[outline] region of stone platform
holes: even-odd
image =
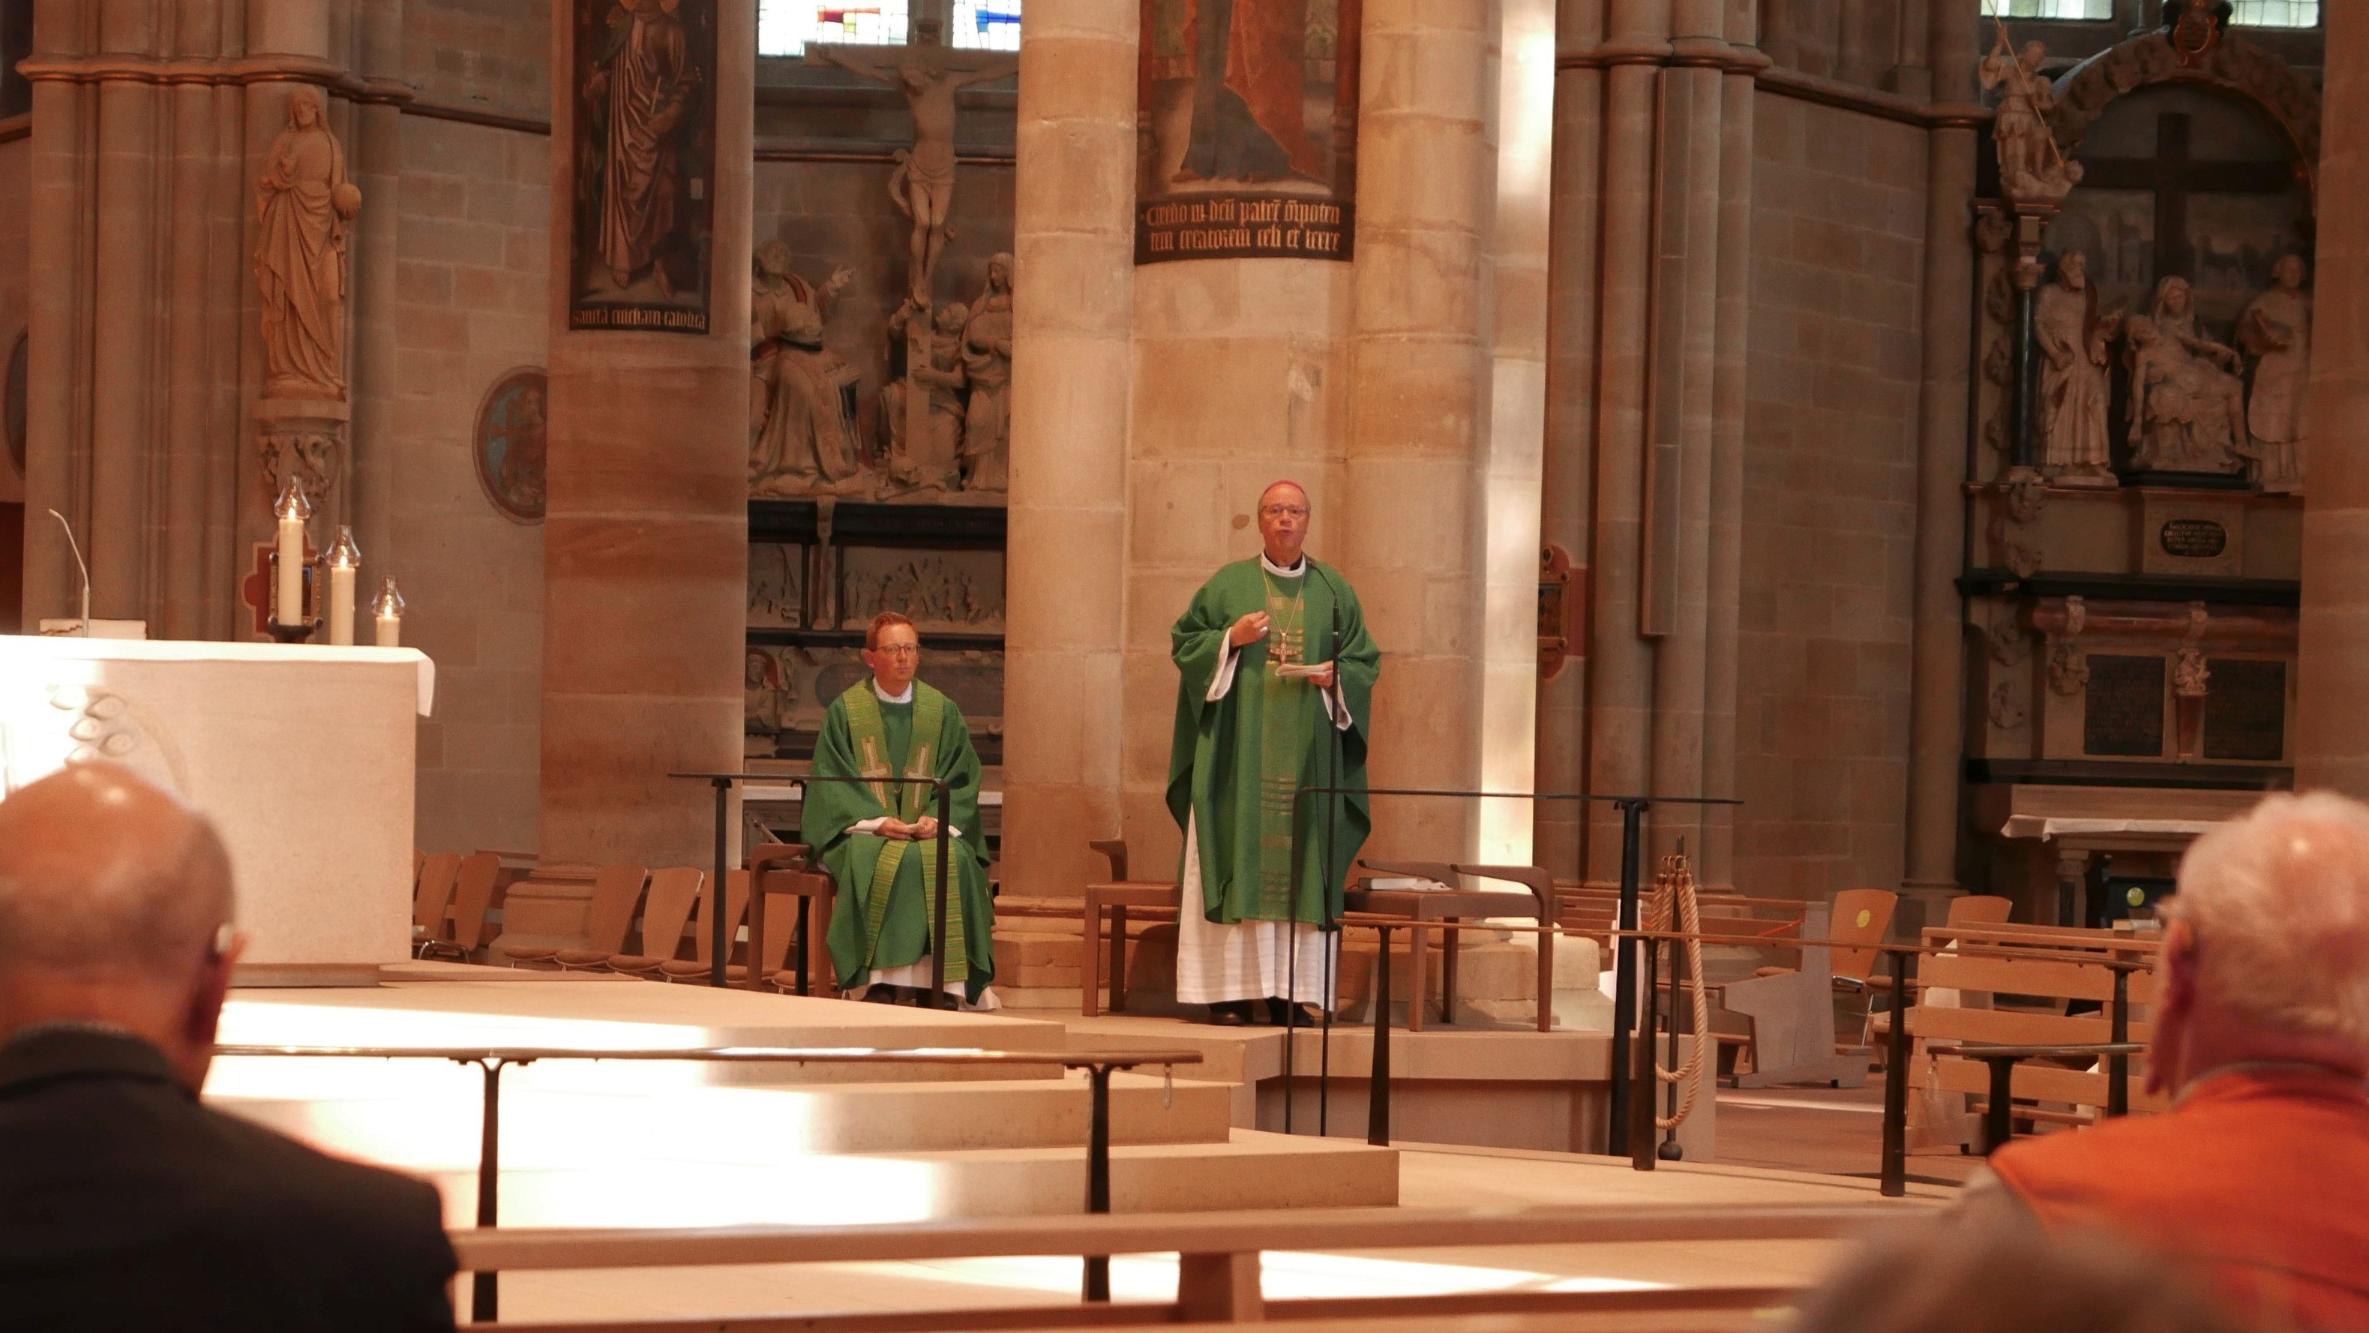
[[[832,1066],[547,1060],[503,1074],[502,1224],[570,1226],[892,1221],[1073,1212],[1083,1209],[1088,1093],[1084,1074],[1064,1076],[1058,1067]],[[1054,1052],[1077,1048],[1070,1033],[1051,1022],[592,977],[446,965],[389,967],[376,987],[234,992],[220,1033],[224,1044],[620,1048],[731,1046],[944,1047]],[[1205,1077],[1167,1081],[1155,1072],[1117,1076],[1113,1099],[1113,1208],[1130,1211],[1392,1204],[1398,1196],[1395,1152],[1234,1126],[1234,1095],[1223,1070],[1191,1070]],[[345,1155],[407,1169],[438,1181],[455,1224],[473,1217],[482,1074],[447,1061],[247,1057],[219,1060],[206,1092],[211,1102]]]

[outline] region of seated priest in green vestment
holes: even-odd
[[[950,783],[948,866],[956,890],[946,903],[945,989],[973,1009],[993,1009],[992,905],[986,881],[987,856],[979,816],[981,766],[960,710],[943,693],[918,680],[919,634],[909,618],[883,611],[869,625],[862,656],[873,675],[844,691],[827,707],[810,771],[817,777],[866,779],[808,783],[803,794],[801,835],[835,882],[837,899],[825,937],[842,992],[886,1003],[927,996],[932,978],[932,936],[940,877],[936,791],[930,784],[883,782],[894,777],[938,779]]]
[[[1285,1022],[1290,1003],[1331,1009],[1343,878],[1371,828],[1365,772],[1370,700],[1380,663],[1354,593],[1337,571],[1304,555],[1310,504],[1303,488],[1285,480],[1269,487],[1257,504],[1262,554],[1221,568],[1198,592],[1172,631],[1173,657],[1181,674],[1167,796],[1171,812],[1184,831],[1177,980],[1179,1002],[1209,1005],[1213,1023],[1246,1024],[1262,999],[1272,1021]],[[1349,788],[1338,796],[1306,789]]]

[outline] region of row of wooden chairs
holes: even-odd
[[[489,913],[502,878],[501,854],[481,850],[465,856],[452,852],[416,853],[412,927],[412,957],[466,960],[482,946]]]
[[[586,939],[582,945],[566,948],[504,944],[503,951],[513,966],[571,971],[605,971],[665,982],[699,982],[710,978],[715,894],[707,891],[710,875],[692,866],[653,869],[614,864],[597,870],[588,906]],[[783,965],[795,933],[795,902],[768,894],[761,931],[754,942],[761,976],[776,989],[789,990],[796,976]],[[738,951],[741,961],[733,962],[734,946],[749,918],[752,871],[744,869],[727,871],[723,899],[727,982],[738,987],[749,983],[748,951]]]

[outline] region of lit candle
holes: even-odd
[[[312,513],[312,505],[292,476],[285,486],[275,507],[277,523],[277,571],[273,612],[273,621],[284,626],[297,626],[306,622],[303,575],[305,563],[306,525]]]
[[[372,604],[375,628],[375,645],[381,647],[400,647],[400,628],[405,603],[391,576],[383,579],[382,588]]]
[[[328,556],[328,641],[333,645],[351,645],[354,641],[355,584],[361,557],[349,526],[340,526],[337,538]]]

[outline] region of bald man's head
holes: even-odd
[[[210,991],[216,1008],[228,970],[217,940],[232,911],[231,871],[223,844],[206,819],[122,767],[98,762],[64,769],[0,801],[0,1040],[21,1027],[48,1022],[91,1021],[121,1025],[181,1056],[167,1044],[191,1036],[189,1007]],[[205,1039],[210,1044],[213,1014],[202,1015]]]

